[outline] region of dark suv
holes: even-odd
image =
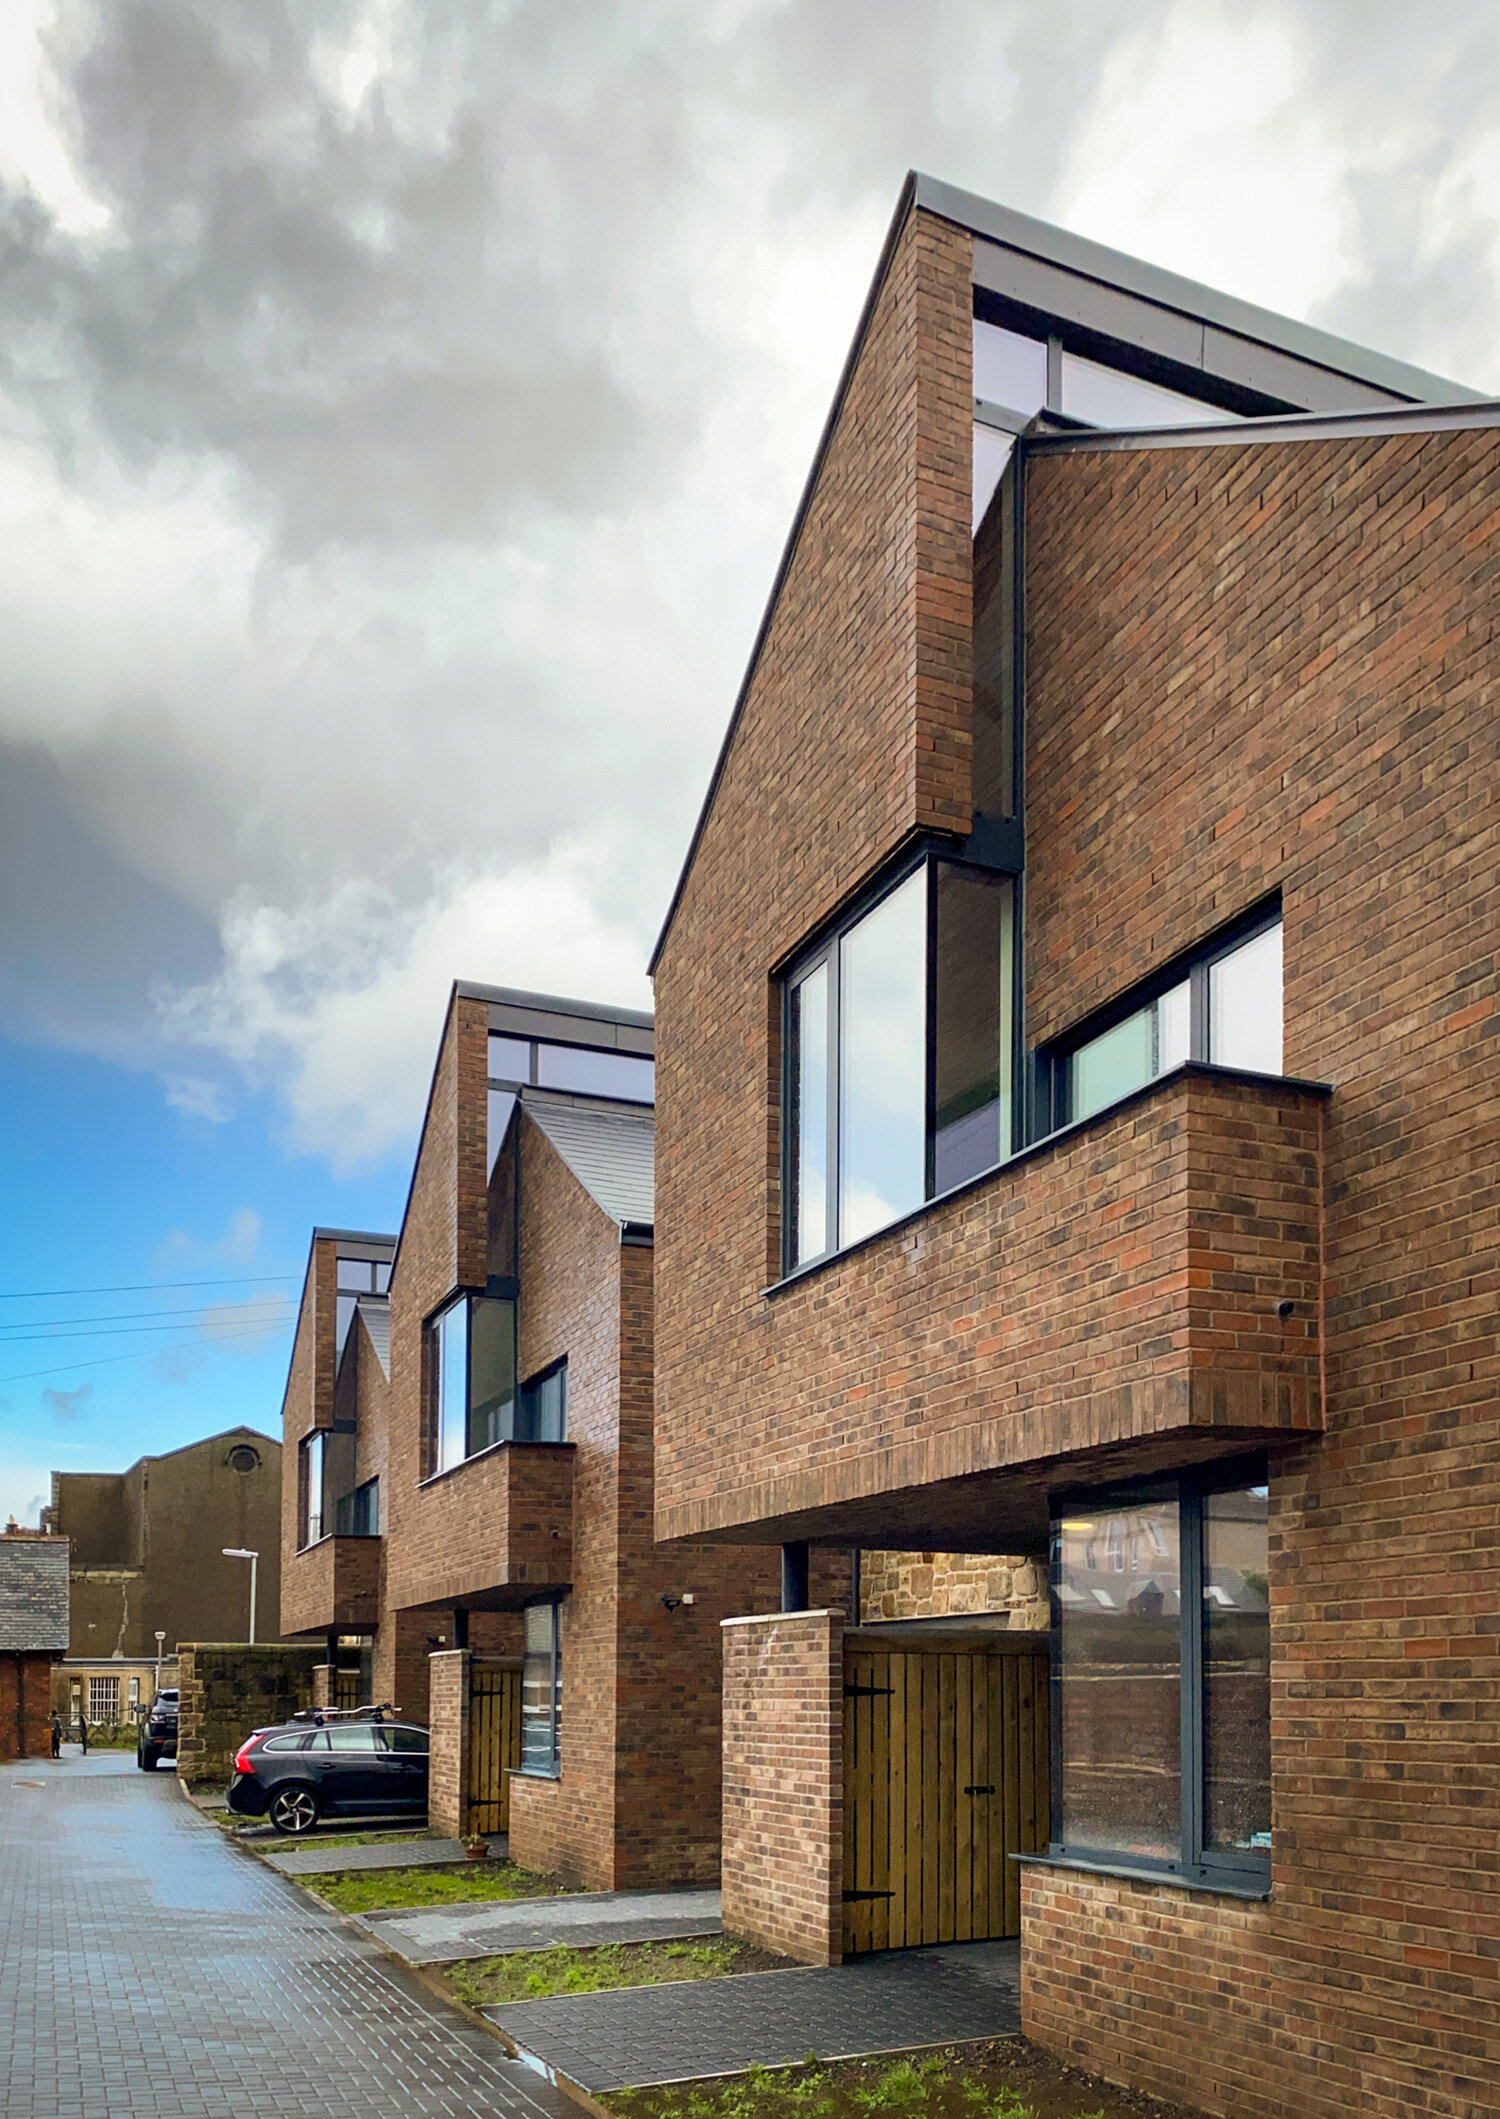
[[[141,1770],[154,1771],[161,1758],[176,1759],[178,1738],[179,1696],[178,1689],[159,1690],[138,1730],[137,1763]]]
[[[255,1731],[237,1753],[227,1798],[230,1809],[244,1816],[267,1817],[277,1832],[290,1836],[306,1834],[326,1814],[425,1814],[428,1796],[428,1731],[395,1721],[392,1710],[376,1708],[341,1712],[315,1709],[277,1726]]]

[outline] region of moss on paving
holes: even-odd
[[[345,1871],[299,1879],[342,1912],[355,1913],[562,1895],[568,1888],[558,1877],[529,1871],[509,1862],[490,1861],[442,1867],[432,1866],[366,1871]]]
[[[451,1964],[445,1971],[446,1982],[460,1999],[475,2008],[551,1996],[723,1977],[739,1973],[781,1968],[791,1962],[730,1939],[602,1945],[586,1947],[561,1946]]]
[[[609,2107],[621,2119],[879,2119],[1100,2119],[1194,2119],[1184,2108],[1108,2085],[1062,2063],[1021,2037],[914,2054],[821,2064],[814,2055],[798,2067],[773,2069],[753,2067],[742,2074],[704,2081],[609,2093]]]

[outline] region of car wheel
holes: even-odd
[[[297,1783],[276,1789],[271,1798],[267,1814],[274,1829],[284,1836],[303,1836],[318,1822],[320,1807],[316,1795],[309,1789]]]
[[[138,1750],[138,1765],[142,1771],[154,1772],[158,1762],[158,1752],[155,1747],[148,1745]]]

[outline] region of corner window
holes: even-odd
[[[785,1265],[788,1270],[855,1242],[934,1196],[998,1163],[1011,1149],[1013,884],[1010,879],[933,858],[926,860],[810,953],[785,981]]]
[[[379,1534],[379,1477],[368,1480],[338,1501],[336,1511],[336,1532],[341,1535],[374,1536]]]
[[[318,1429],[303,1440],[299,1448],[299,1486],[301,1542],[304,1547],[318,1542],[323,1536],[326,1433]]]
[[[560,1670],[560,1604],[551,1600],[526,1607],[521,1717],[521,1771],[556,1776],[560,1770],[561,1675]]]
[[[428,1408],[427,1472],[430,1477],[511,1436],[515,1402],[515,1302],[508,1299],[465,1295],[449,1305],[428,1326],[426,1336]]]
[[[567,1416],[567,1364],[565,1358],[523,1386],[517,1406],[514,1439],[519,1442],[563,1442],[566,1438]]]
[[[1098,427],[1136,428],[1229,423],[1237,421],[1240,415],[1066,351],[1061,355],[1061,411],[1068,416]]]
[[[361,1294],[386,1295],[390,1287],[391,1262],[340,1257],[336,1260],[336,1352],[342,1352]]]
[[[1271,1839],[1268,1491],[1263,1465],[1070,1497],[1052,1524],[1057,1853],[1179,1873],[1199,1881],[1262,1882],[1268,1877]]]
[[[1088,1117],[1191,1057],[1267,1074],[1280,1074],[1283,1065],[1282,926],[1278,916],[1252,933],[1207,952],[1172,985],[1103,1030],[1064,1053],[1059,1062],[1058,1124]]]

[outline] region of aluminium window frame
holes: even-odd
[[[429,1314],[423,1325],[424,1457],[427,1463],[418,1484],[451,1474],[510,1439],[503,1437],[474,1449],[469,1449],[473,1360],[473,1302],[480,1300],[509,1301],[515,1310],[514,1327],[518,1344],[519,1324],[518,1282],[512,1277],[492,1276],[483,1289],[460,1288]],[[437,1462],[440,1441],[442,1370],[440,1328],[444,1319],[462,1303],[465,1307],[464,1346],[465,1372],[464,1453],[452,1463],[444,1466]],[[518,1383],[514,1395],[520,1395]]]
[[[1010,1139],[1002,1142],[994,1164],[961,1180],[965,1185],[1003,1166],[1017,1151],[1022,1130],[1024,1063],[1022,913],[1022,876],[967,856],[950,844],[926,840],[903,853],[853,896],[776,975],[780,988],[780,1277],[783,1281],[824,1264],[880,1233],[879,1228],[844,1241],[839,1239],[842,1010],[841,944],[845,938],[919,871],[925,873],[923,1040],[923,1196],[881,1226],[893,1226],[936,1199],[936,1061],[938,868],[953,867],[996,882],[1009,881],[1012,887]],[[828,967],[828,1052],[825,1124],[825,1247],[807,1258],[795,1257],[798,1216],[797,1137],[793,1104],[793,989],[822,964]]]
[[[555,1376],[561,1379],[561,1434],[556,1440],[566,1443],[568,1422],[568,1356],[564,1354],[537,1371],[523,1383],[518,1383],[516,1393],[517,1415],[525,1407],[539,1388]]]
[[[298,1442],[298,1552],[307,1551],[328,1535],[327,1512],[327,1438],[329,1431],[326,1427],[314,1426]],[[309,1519],[312,1494],[312,1460],[314,1443],[318,1462],[318,1532],[316,1538],[309,1535]]]
[[[1079,1506],[1094,1510],[1153,1500],[1175,1499],[1178,1510],[1179,1612],[1178,1616],[1179,1730],[1179,1858],[1167,1863],[1053,1838],[1046,1855],[1050,1860],[1210,1889],[1217,1887],[1238,1895],[1270,1895],[1273,1851],[1204,1848],[1205,1785],[1203,1503],[1211,1495],[1270,1483],[1271,1465],[1262,1451],[1129,1480],[1054,1490],[1049,1496],[1049,1521]],[[1051,1605],[1050,1753],[1051,1815],[1055,1835],[1063,1817],[1062,1671],[1060,1649],[1061,1602],[1054,1570],[1049,1559],[1049,1598]]]
[[[521,1764],[509,1770],[524,1777],[556,1781],[561,1779],[562,1770],[560,1729],[561,1721],[561,1608],[566,1591],[557,1590],[547,1595],[531,1599],[523,1608],[523,1615],[534,1609],[551,1608],[550,1673],[549,1698],[550,1765],[544,1767]],[[528,1651],[523,1649],[523,1702],[524,1698],[524,1666]],[[522,1743],[524,1747],[525,1722],[522,1718]]]
[[[1115,997],[1038,1051],[1035,1057],[1041,1135],[1076,1122],[1072,1113],[1069,1069],[1074,1056],[1093,1041],[1155,1003],[1184,982],[1189,985],[1189,1060],[1205,1065],[1224,1064],[1210,1060],[1209,978],[1213,967],[1240,948],[1283,923],[1283,907],[1279,890],[1172,958],[1162,968]],[[1097,1117],[1113,1107],[1113,1102],[1086,1116]]]

